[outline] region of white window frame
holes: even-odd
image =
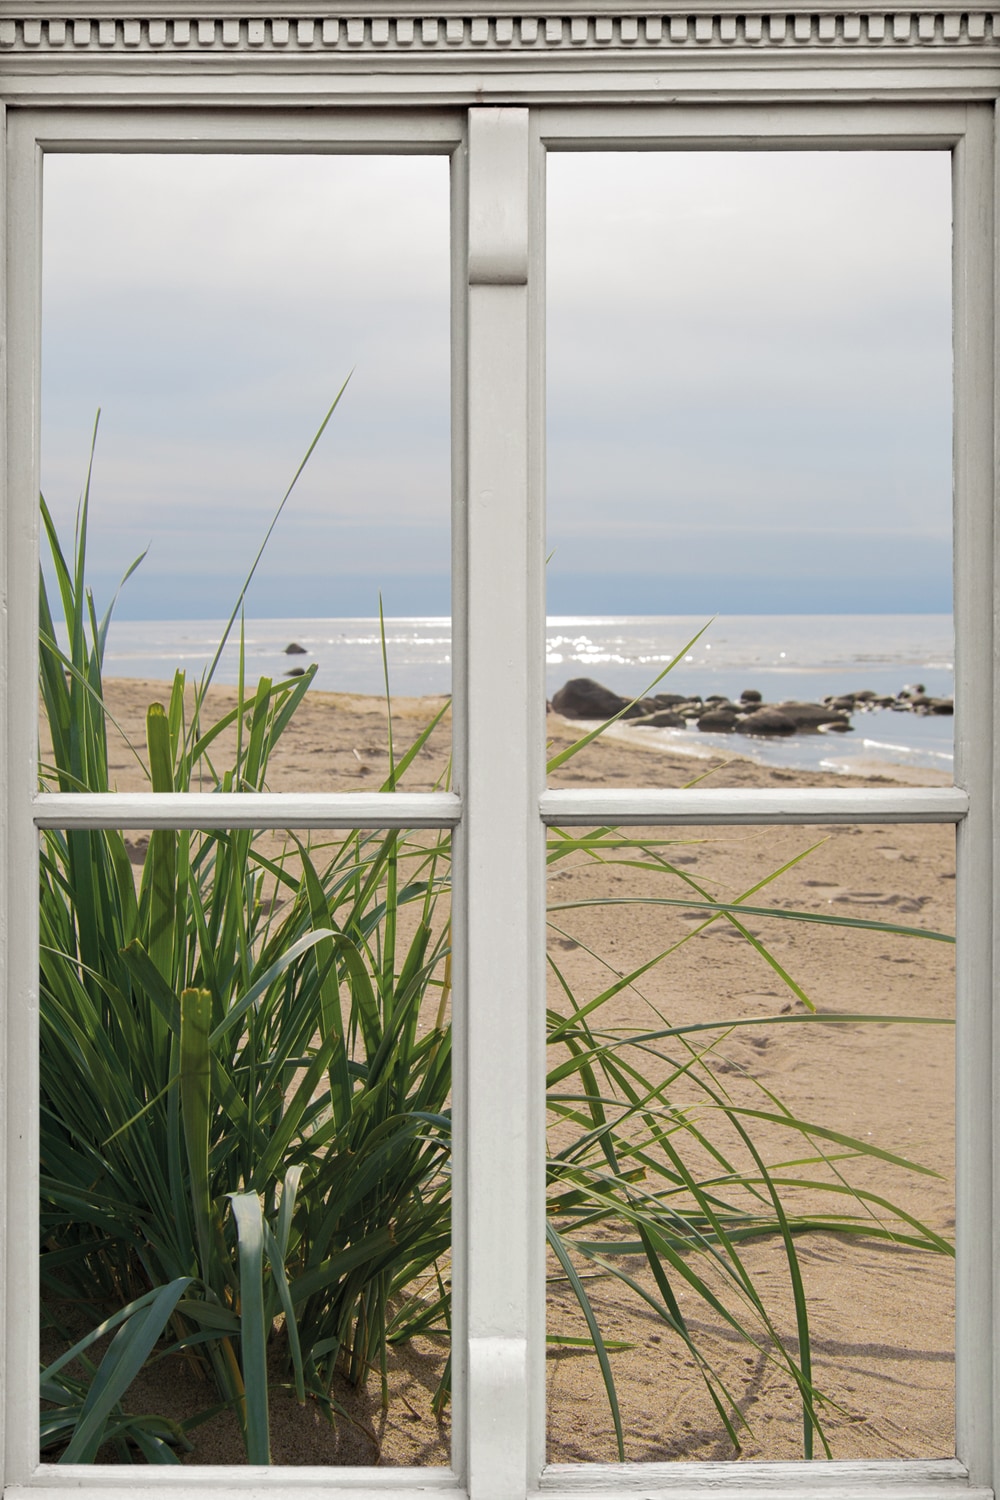
[[[306,0],[293,11],[258,5],[182,11],[177,0],[135,10],[107,0],[59,13],[53,0],[8,0],[0,24],[0,84],[5,140],[2,382],[0,688],[4,696],[0,761],[0,984],[3,988],[3,1355],[4,1495],[27,1497],[282,1494],[470,1495],[475,1500],[517,1500],[526,1494],[700,1496],[968,1497],[983,1500],[997,1487],[997,1062],[994,1038],[995,598],[995,101],[1000,90],[1000,17],[952,7],[857,14],[824,2],[801,12],[627,11],[617,3],[599,14],[572,0],[550,15],[499,3],[486,13],[445,0],[429,13],[412,0],[344,12]],[[455,827],[455,982],[454,1443],[451,1469],[66,1469],[37,1464],[37,828],[48,826],[154,826]],[[86,798],[36,795],[40,162],[45,150],[446,151],[453,161],[454,794]],[[544,833],[548,823],[719,824],[952,822],[958,839],[958,1260],[957,1459],[937,1462],[544,1466]],[[955,186],[956,785],[952,789],[548,792],[544,787],[543,394],[544,174],[546,150],[803,148],[952,150]]]

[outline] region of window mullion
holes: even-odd
[[[955,780],[970,797],[970,815],[958,828],[956,963],[956,1449],[974,1484],[995,1484],[1000,1461],[995,1405],[997,1359],[996,1254],[992,1246],[997,1209],[985,1185],[997,1182],[994,1157],[996,1064],[994,1027],[996,946],[994,820],[997,665],[994,658],[995,608],[995,285],[994,216],[996,141],[992,109],[970,110],[966,135],[954,150],[955,544],[956,727]]]
[[[469,125],[467,727],[458,898],[464,904],[466,1124],[462,1178],[467,1219],[467,1477],[476,1498],[520,1495],[542,1462],[531,1414],[541,1400],[538,1351],[543,1334],[542,1050],[534,1020],[535,998],[543,992],[544,845],[538,813],[544,734],[544,693],[540,646],[542,618],[541,521],[534,490],[529,419],[533,277],[529,274],[529,135],[526,109],[472,109]]]

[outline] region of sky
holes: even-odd
[[[695,153],[555,153],[548,158],[547,283],[548,611],[553,614],[936,612],[950,609],[950,164],[946,153]],[[43,257],[42,489],[66,536],[84,483],[96,411],[101,409],[91,489],[90,577],[100,603],[138,553],[149,550],[117,606],[118,618],[218,618],[228,613],[276,508],[337,391],[348,386],[274,533],[247,600],[258,617],[374,615],[380,591],[387,615],[449,613],[449,190],[445,157],[65,156],[46,158]]]

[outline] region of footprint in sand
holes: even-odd
[[[902,851],[892,846],[876,846],[875,851],[885,859],[892,862],[900,861],[905,862],[914,862],[915,856],[911,854],[906,854]]]
[[[910,912],[919,912],[931,898],[926,896],[917,897],[904,895],[899,893],[890,893],[840,890],[829,898],[833,902],[864,906],[892,907],[901,913]]]

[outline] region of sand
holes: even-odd
[[[954,1452],[953,1263],[943,1256],[824,1231],[796,1240],[810,1309],[815,1381],[828,1400],[823,1419],[835,1459],[947,1457]],[[951,1027],[858,1022],[845,1025],[767,1025],[730,1032],[716,1048],[716,1074],[736,1102],[767,1109],[772,1094],[800,1118],[867,1140],[932,1169],[934,1177],[867,1160],[844,1166],[851,1183],[894,1201],[947,1237],[954,1228],[954,1125],[953,1038]],[[703,929],[692,910],[628,904],[664,889],[625,863],[603,864],[576,855],[553,866],[549,899],[562,905],[611,894],[627,904],[554,912],[549,956],[584,998],[683,937],[681,946],[614,1001],[607,1024],[647,1030],[657,1013],[676,1023],[798,1013],[804,1007],[754,948],[723,920]],[[732,899],[813,845],[818,846],[754,898],[758,903],[954,931],[954,832],[949,826],[644,830],[644,838],[669,840],[664,853],[716,899]],[[689,1290],[680,1304],[704,1352],[725,1379],[750,1427],[735,1453],[687,1350],[650,1308],[605,1280],[588,1283],[608,1336],[630,1346],[612,1354],[629,1460],[801,1458],[801,1419],[792,1387],[773,1360],[744,1342]],[[953,947],[940,943],[760,918],[746,924],[823,1013],[947,1018],[954,1014]],[[345,1392],[352,1419],[333,1434],[315,1411],[275,1396],[275,1463],[448,1463],[448,1422],[432,1415],[431,1399],[446,1350],[424,1339],[392,1359],[390,1411],[382,1412],[376,1378],[362,1394]],[[272,759],[272,790],[371,790],[380,787],[387,770],[384,706],[357,696],[310,693]],[[584,1350],[554,1347],[549,1360],[548,1415],[550,1462],[611,1461],[615,1455],[611,1418],[594,1357]],[[593,744],[554,779],[558,785],[682,785],[711,764],[614,742]],[[796,1348],[788,1269],[779,1240],[747,1241],[743,1254],[788,1349]],[[843,785],[832,775],[766,770],[737,757],[712,775],[712,785]],[[161,684],[109,682],[108,707],[127,734],[140,745],[145,705],[164,696]],[[445,784],[450,741],[447,718],[412,767],[405,784],[415,791]],[[549,1293],[548,1333],[580,1336],[585,1330],[564,1283],[553,1277]],[[393,710],[397,753],[415,738],[441,700],[402,700]],[[816,1155],[795,1133],[762,1123],[754,1132],[771,1162]],[[197,1429],[194,1462],[240,1461],[224,1422]],[[135,757],[117,743],[111,747],[112,779],[121,791],[141,788]],[[174,1373],[172,1400],[199,1405],[206,1397]],[[568,743],[578,732],[550,714],[553,745]],[[134,1405],[145,1410],[165,1388],[139,1386]],[[230,690],[218,689],[213,712],[236,700]],[[833,1181],[833,1171],[821,1163],[809,1175]],[[564,1003],[554,976],[548,1003]],[[885,774],[859,784],[887,785]],[[802,1197],[814,1209],[824,1195]]]

